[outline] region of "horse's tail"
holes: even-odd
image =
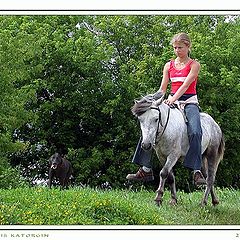
[[[218,149],[219,162],[220,161],[224,158],[223,157],[225,149],[225,144],[224,135],[222,132],[222,135]]]

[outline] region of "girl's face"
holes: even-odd
[[[188,56],[189,49],[189,45],[188,47],[185,43],[181,42],[175,42],[173,43],[174,53],[175,53],[177,57],[183,58],[187,56]]]

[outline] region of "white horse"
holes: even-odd
[[[177,202],[175,179],[172,169],[178,160],[184,158],[189,148],[189,144],[187,132],[187,127],[184,115],[178,108],[171,108],[163,102],[164,95],[156,101],[153,99],[152,95],[149,95],[136,102],[132,108],[132,112],[139,120],[142,133],[142,148],[146,151],[154,148],[163,168],[160,172],[160,180],[155,199],[157,206],[161,204],[164,191],[164,186],[167,179],[170,185],[171,197],[170,204],[176,204]],[[215,177],[219,163],[223,157],[225,145],[222,132],[218,124],[213,119],[211,116],[205,113],[200,113],[201,124],[203,133],[202,138],[203,174],[205,175],[207,183],[205,192],[201,204],[202,206],[207,204],[208,196],[210,192],[213,205],[217,205],[219,202],[215,193],[214,188]]]

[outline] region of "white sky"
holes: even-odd
[[[143,11],[150,10],[202,10],[223,10],[240,11],[240,1],[232,0],[223,1],[217,0],[203,0],[199,1],[191,0],[170,0],[172,1],[164,0],[103,0],[38,0],[7,0],[5,1],[1,1],[0,6],[0,12],[7,10],[21,10],[25,11],[30,10],[48,10],[46,11],[53,10],[80,10],[78,11],[85,10],[83,11],[90,10],[139,10],[137,11],[145,10]]]
[[[217,0],[145,0],[147,1],[139,0],[37,0],[2,0],[0,3],[0,14],[4,15],[18,14],[16,15],[41,14],[86,14],[138,14],[168,14],[172,13],[176,14],[225,14],[240,15],[240,1],[232,0],[223,1]],[[157,231],[153,232],[145,231],[147,232],[130,231],[111,233],[111,231],[104,231],[98,232],[89,230],[80,232],[74,231],[65,232],[56,230],[56,232],[51,231],[47,232],[52,240],[71,239],[90,239],[94,238],[103,239],[113,239],[117,234],[119,238],[128,240],[129,239],[144,239],[148,238],[155,239],[173,238],[189,240],[190,239],[209,239],[213,238],[230,239],[236,239],[240,232],[239,226],[233,227],[239,229],[239,230],[225,231],[214,231],[210,232],[204,231],[197,232],[193,231],[186,232],[182,231],[169,231],[163,232]],[[34,232],[24,231],[4,231],[4,226],[0,226],[1,232],[4,239],[6,240],[10,239],[10,233],[15,233],[22,232],[26,234],[30,234]],[[107,234],[112,234],[112,237],[106,238]],[[39,231],[40,235],[45,231]]]

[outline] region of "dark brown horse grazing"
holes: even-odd
[[[67,160],[65,158],[62,154],[56,153],[52,155],[49,160],[50,165],[49,172],[49,180],[48,184],[50,189],[52,185],[52,181],[54,177],[60,182],[61,188],[66,188],[68,187],[70,182],[70,178],[72,174],[72,164]]]

